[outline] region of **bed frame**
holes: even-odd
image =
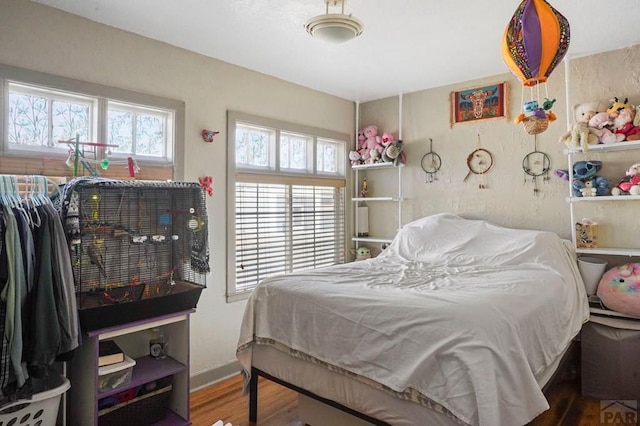
[[[364,414],[352,409],[332,400],[317,395],[305,389],[287,382],[269,374],[252,366],[249,387],[249,421],[252,425],[257,423],[258,394],[258,378],[262,377],[295,391],[301,394],[361,419],[377,426],[392,426],[387,423]],[[545,397],[549,398],[549,393],[553,386],[564,381],[574,377],[580,371],[577,367],[579,364],[579,341],[574,339],[563,356],[556,371],[542,389]]]
[[[258,377],[260,376],[265,378],[278,384],[293,390],[308,397],[328,405],[339,410],[359,418],[377,426],[392,426],[387,423],[374,418],[345,406],[332,400],[322,397],[302,388],[282,380],[252,366],[251,372],[251,376],[249,384],[249,422],[256,425],[257,419],[258,389]]]

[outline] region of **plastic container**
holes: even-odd
[[[0,410],[0,424],[5,425],[26,425],[55,426],[57,420],[61,397],[70,387],[70,381],[60,375],[51,379],[55,380],[55,387],[33,394],[31,399],[27,400],[18,400],[1,408]]]
[[[597,288],[601,278],[605,271],[607,264],[605,260],[593,257],[582,256],[578,258],[578,268],[584,283],[587,295],[595,295],[597,291]]]
[[[122,362],[105,366],[99,367],[98,372],[98,376],[99,391],[102,392],[108,391],[131,383],[133,367],[137,364],[135,360],[125,355],[125,360]]]

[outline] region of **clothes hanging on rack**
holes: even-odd
[[[42,377],[56,360],[66,360],[80,344],[80,331],[75,296],[74,282],[67,242],[59,215],[45,193],[34,194],[30,183],[36,178],[41,182],[45,177],[27,177],[27,194],[21,197],[16,188],[16,177],[0,175],[0,332],[4,336],[0,352],[0,387],[4,399],[0,400],[0,406],[18,397],[29,396],[29,377]]]

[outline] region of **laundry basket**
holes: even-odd
[[[61,397],[70,387],[70,381],[61,375],[55,375],[41,381],[43,382],[34,385],[34,389],[41,388],[48,389],[33,394],[31,399],[21,399],[3,407],[0,410],[0,425],[33,426],[55,426],[57,420]]]

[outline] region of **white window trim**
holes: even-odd
[[[227,118],[227,226],[226,230],[227,264],[227,302],[233,302],[247,299],[252,291],[236,291],[236,245],[235,234],[236,222],[235,218],[236,202],[235,194],[236,174],[240,172],[247,174],[252,172],[296,177],[300,178],[300,173],[290,173],[289,170],[280,171],[278,166],[275,170],[270,170],[245,168],[241,170],[236,170],[235,149],[235,143],[236,123],[239,122],[263,127],[272,128],[292,133],[307,135],[313,135],[313,148],[315,152],[318,137],[338,142],[343,140],[345,144],[345,153],[348,149],[350,137],[346,134],[308,126],[297,125],[277,120],[256,116],[235,111],[227,111]],[[316,173],[317,169],[314,159],[313,172],[310,176],[319,186],[324,182],[331,186],[331,181],[337,179],[344,180],[346,185],[347,156],[345,155],[338,170],[345,172],[341,174]],[[345,237],[343,243],[346,252],[347,246],[347,229],[345,229]],[[276,161],[279,165],[279,153],[276,148]]]
[[[181,101],[83,81],[2,64],[0,64],[0,88],[3,94],[0,98],[0,148],[2,156],[29,157],[35,157],[42,156],[42,151],[8,149],[6,116],[8,104],[8,81],[18,84],[22,83],[56,91],[65,92],[98,99],[100,108],[98,114],[103,114],[99,119],[106,120],[106,106],[107,100],[114,102],[143,106],[152,109],[175,111],[173,123],[173,146],[168,147],[167,155],[171,157],[171,161],[145,156],[136,156],[136,160],[142,166],[146,165],[153,166],[172,165],[174,169],[174,179],[179,180],[184,178],[185,116],[185,103]],[[96,133],[99,140],[106,140],[106,129],[98,128]],[[64,161],[66,153],[51,152],[51,157],[60,158]]]

